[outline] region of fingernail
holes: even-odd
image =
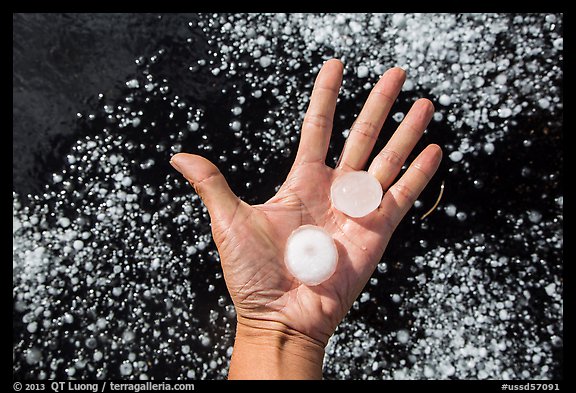
[[[171,158],[169,162],[173,168],[175,168],[178,172],[182,174],[182,170],[181,169],[176,162],[177,161],[173,158],[175,157],[171,157]]]
[[[435,164],[439,163],[441,161],[442,157],[442,149],[437,145],[433,144],[432,146],[434,146],[433,148],[435,151],[431,158],[430,156],[430,161]]]

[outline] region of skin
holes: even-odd
[[[440,147],[433,144],[427,146],[411,164],[399,180],[393,183],[406,159],[422,135],[434,112],[433,104],[427,99],[417,100],[386,145],[369,165],[367,170],[379,180],[385,192],[379,208],[363,218],[350,218],[333,207],[330,200],[330,187],[335,178],[347,171],[364,170],[381,128],[406,78],[404,70],[396,67],[385,72],[372,90],[351,130],[336,168],[328,167],[325,163],[343,67],[339,60],[331,59],[324,64],[317,77],[303,124],[297,156],[289,174],[277,194],[266,203],[252,206],[240,200],[232,191],[216,166],[201,156],[181,153],[172,157],[171,164],[190,182],[209,210],[214,240],[220,254],[225,281],[237,312],[237,331],[228,379],[321,379],[324,348],[337,326],[347,313],[370,277],[381,258],[393,232],[438,168],[442,155]],[[336,272],[327,280],[316,286],[305,286],[288,273],[283,260],[286,241],[292,231],[305,224],[321,226],[332,236],[338,248],[339,258]]]

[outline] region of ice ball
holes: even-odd
[[[286,244],[285,261],[287,267],[290,273],[302,283],[306,285],[313,286],[320,284],[332,276],[336,269],[338,258],[338,254],[336,246],[330,234],[320,227],[313,225],[303,225],[296,229],[289,237]]]
[[[331,187],[331,200],[335,208],[351,217],[357,218],[365,216],[378,208],[381,202],[383,194],[383,190],[379,181],[372,175],[365,171],[348,172],[336,178]]]

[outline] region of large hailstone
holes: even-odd
[[[335,271],[338,259],[338,254],[336,246],[331,236],[324,230],[318,226],[310,225],[303,225],[296,229],[289,237],[286,244],[285,261],[287,267],[290,273],[305,285],[314,286],[319,284],[330,278]]]
[[[331,187],[331,200],[335,208],[351,217],[357,218],[365,216],[378,208],[382,200],[383,192],[380,182],[372,175],[365,171],[354,171],[344,173],[335,179]]]

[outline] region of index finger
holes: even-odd
[[[332,59],[325,62],[316,79],[310,100],[310,103],[302,124],[301,137],[295,163],[325,161],[329,145],[337,99],[342,79],[343,64],[337,59]]]

